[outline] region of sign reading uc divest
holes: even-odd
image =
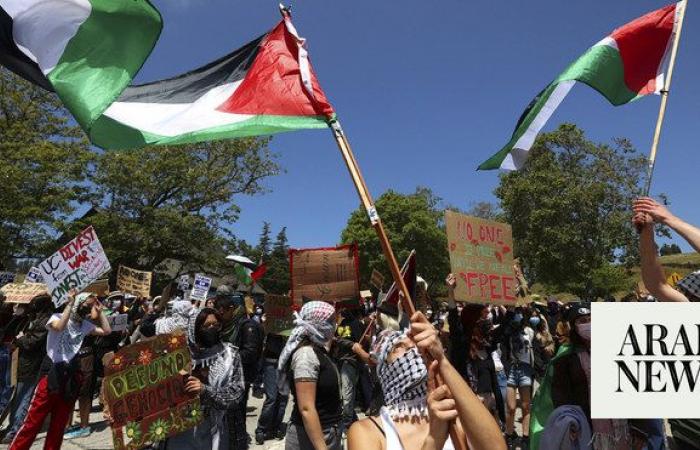
[[[517,280],[514,273],[512,248],[513,248],[511,227],[507,224],[464,215],[446,210],[445,216],[449,253],[452,272],[457,277],[457,285],[455,295],[457,300],[479,303],[502,304],[515,304]]]
[[[112,429],[115,449],[135,450],[141,448],[148,443],[154,443],[193,427],[201,421],[201,413],[199,397],[188,394],[185,390],[185,376],[190,373],[191,360],[185,334],[169,334],[158,336],[151,340],[136,343],[119,350],[105,368],[105,377],[103,385],[103,396],[106,406],[105,413]]]
[[[71,289],[75,289],[79,292],[106,273],[110,271],[111,267],[93,227],[91,226],[81,232],[72,240],[40,264],[38,268],[48,288],[53,301],[57,307],[66,302],[68,293]]]

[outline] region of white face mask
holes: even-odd
[[[591,337],[591,322],[587,323],[576,324],[576,328],[578,335],[587,341],[590,341]]]

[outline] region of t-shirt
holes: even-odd
[[[47,324],[48,333],[47,340],[47,354],[53,363],[65,362],[69,362],[75,357],[81,346],[84,338],[92,332],[96,327],[93,323],[88,320],[83,320],[79,323],[70,318],[68,323],[63,331],[58,332],[49,327],[50,323],[60,320],[62,313],[57,313],[52,315]]]
[[[294,352],[290,365],[294,380],[317,380],[319,375],[320,367],[320,362],[313,349],[311,346],[303,346]]]
[[[513,358],[518,361],[527,364],[532,364],[530,356],[530,351],[532,347],[532,343],[534,336],[534,332],[530,327],[525,327],[519,334],[513,337],[512,344]]]

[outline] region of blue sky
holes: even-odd
[[[589,47],[618,26],[667,3],[653,0],[601,0],[575,1],[547,0],[494,2],[361,0],[352,2],[310,0],[293,3],[294,22],[301,35],[307,38],[314,68],[347,133],[372,194],[376,197],[389,188],[410,193],[419,185],[428,186],[447,203],[467,208],[475,201],[496,201],[492,193],[498,182],[497,172],[475,172],[476,166],[506,143],[519,115],[535,94]],[[350,212],[360,203],[329,130],[277,134],[272,144],[286,173],[268,180],[269,194],[234,199],[243,208],[240,220],[233,226],[238,236],[256,243],[263,220],[271,221],[274,232],[286,225],[292,247],[328,246],[337,243]],[[279,19],[276,0],[153,0],[164,16],[165,28],[156,48],[136,80],[143,82],[174,75],[204,64],[238,47],[271,28]],[[690,4],[669,102],[652,191],[669,194],[674,213],[700,225],[697,194],[700,163],[700,85],[696,80],[700,65],[700,9]],[[617,136],[628,137],[645,155],[650,147],[660,99],[654,96],[617,108],[587,86],[576,86],[544,130],[551,130],[566,120],[580,125],[591,139],[606,142]]]

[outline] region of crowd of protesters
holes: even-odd
[[[362,302],[359,307],[336,310],[333,304],[309,300],[295,314],[295,326],[288,336],[264,333],[262,303],[248,311],[243,293],[222,284],[204,304],[187,300],[185,292],[175,292],[171,300],[138,298],[119,292],[101,298],[94,294],[70,292],[69,301],[56,310],[48,294],[36,297],[28,304],[0,304],[0,411],[7,410],[9,423],[0,436],[10,450],[29,450],[43,426],[48,426],[44,449],[60,449],[63,440],[91,435],[89,416],[104,373],[104,360],[124,346],[157,335],[178,332],[186,333],[192,359],[192,373],[183,379],[185,391],[201,399],[203,422],[156,445],[168,449],[246,449],[253,443],[284,439],[287,450],[452,449],[583,449],[606,450],[638,449],[661,450],[666,446],[663,420],[591,419],[590,366],[591,316],[589,301],[559,302],[553,297],[509,307],[456,302],[455,295],[456,279],[451,273],[446,277],[447,297],[445,302],[426,301],[427,308],[408,317],[401,305],[382,300]],[[681,221],[653,199],[643,198],[634,203],[634,223],[639,231],[642,278],[650,294],[638,296],[640,301],[696,301],[700,299],[700,270],[681,279],[675,288],[666,284],[654,240],[654,224],[664,224],[677,232],[700,252],[700,229]],[[676,449],[694,449],[700,441],[700,420],[670,420]],[[245,428],[249,395],[265,396],[254,431]],[[122,313],[128,317],[126,330],[112,331],[108,316]],[[18,350],[14,394],[9,381],[10,354]],[[528,292],[525,280],[518,267],[519,295]],[[516,416],[522,421],[521,434],[516,433]],[[291,402],[291,415],[285,424],[287,405]]]

